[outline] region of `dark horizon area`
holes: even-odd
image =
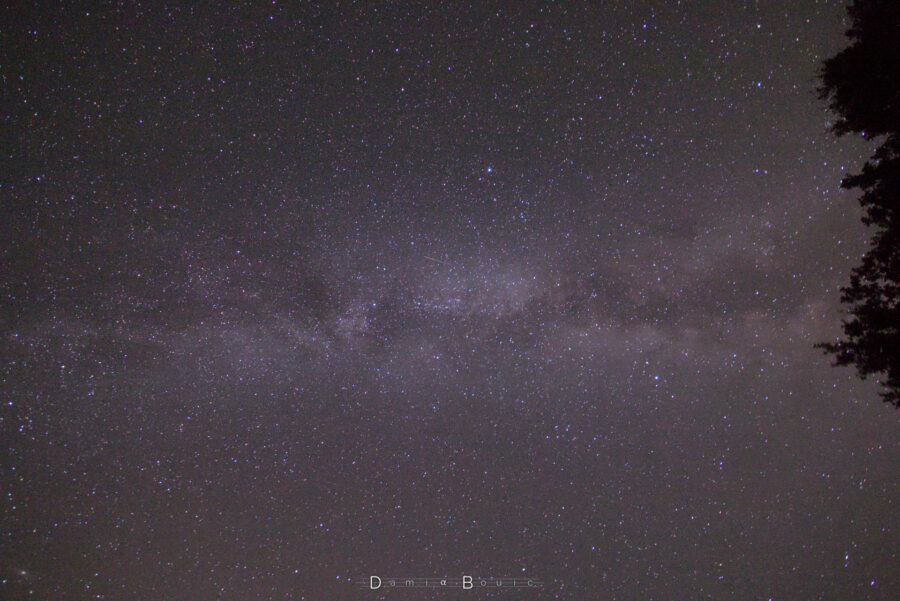
[[[840,291],[868,242],[855,194],[839,188],[842,177],[859,169],[875,145],[828,131],[835,118],[815,95],[821,63],[847,45],[843,1],[784,3],[654,2],[548,3],[18,3],[0,8],[0,77],[2,93],[0,196],[0,600],[79,600],[596,599],[891,600],[898,598],[898,412],[878,399],[878,385],[834,366],[813,345],[840,335]],[[535,578],[541,588],[509,590],[361,589],[370,578]]]

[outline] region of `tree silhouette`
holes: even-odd
[[[840,118],[831,129],[837,136],[855,132],[867,140],[878,138],[881,144],[859,173],[846,176],[841,184],[844,189],[861,189],[860,203],[864,210],[862,222],[875,229],[868,249],[852,272],[849,285],[842,288],[841,302],[849,306],[849,318],[843,322],[843,338],[816,346],[835,356],[835,365],[855,365],[861,379],[875,374],[884,386],[881,396],[885,401],[900,408],[900,0],[856,0],[847,10],[853,22],[846,35],[852,42],[849,47],[823,62],[819,95]]]

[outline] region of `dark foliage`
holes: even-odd
[[[835,365],[855,365],[861,378],[876,374],[884,386],[882,399],[900,408],[900,3],[896,0],[857,0],[847,9],[853,24],[846,34],[852,42],[850,46],[824,62],[821,77],[820,96],[839,117],[832,130],[837,134],[857,133],[866,139],[878,138],[880,146],[859,173],[848,176],[842,182],[842,188],[862,190],[860,202],[864,210],[863,222],[874,229],[869,248],[851,275],[850,284],[842,289],[842,302],[849,306],[849,318],[842,323],[844,336],[835,342],[816,345],[835,357]]]

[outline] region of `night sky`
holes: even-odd
[[[898,412],[879,400],[877,384],[835,367],[813,344],[840,334],[840,290],[867,244],[856,198],[838,186],[874,149],[871,143],[833,137],[830,115],[815,93],[820,62],[846,46],[843,2],[791,2],[213,3],[11,3],[0,10],[0,491],[0,598],[46,600],[588,600],[892,600],[898,598]],[[370,576],[536,578],[544,586],[525,590],[363,590],[357,584]]]

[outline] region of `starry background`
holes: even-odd
[[[840,333],[839,290],[866,244],[858,206],[838,185],[874,148],[827,132],[830,116],[815,95],[819,62],[845,46],[842,2],[416,3],[12,3],[2,9],[0,292],[0,475],[0,593],[3,599],[578,599],[896,599],[898,594],[897,413],[877,399],[877,390],[811,347]],[[369,576],[522,576],[543,579],[543,589],[525,592],[363,591],[354,584]]]

